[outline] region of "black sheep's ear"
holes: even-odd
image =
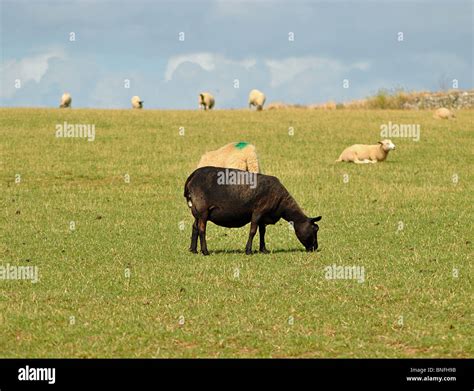
[[[321,220],[322,218],[322,216],[317,216],[319,217],[311,218],[310,217],[310,222],[314,224],[315,223]]]

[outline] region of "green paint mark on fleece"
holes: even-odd
[[[239,149],[242,149],[246,147],[249,143],[247,142],[239,142],[235,144],[235,147]]]

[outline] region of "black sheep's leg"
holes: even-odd
[[[266,228],[265,224],[261,223],[260,225],[259,223],[259,236],[260,242],[259,251],[266,254],[270,252],[266,249],[265,242],[265,236]]]
[[[209,253],[207,247],[206,239],[205,235],[206,235],[207,214],[206,214],[202,216],[201,217],[198,222],[198,227],[199,235],[200,239],[201,251],[203,255],[209,255]]]
[[[197,253],[197,243],[199,231],[198,230],[198,219],[196,218],[193,224],[192,229],[191,244],[189,250],[190,251],[193,253]]]
[[[246,245],[246,249],[245,251],[247,255],[253,254],[252,253],[252,245],[253,239],[257,231],[257,229],[258,225],[256,221],[252,221],[251,224],[249,236],[248,241]]]

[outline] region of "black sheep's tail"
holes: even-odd
[[[187,199],[189,195],[189,191],[188,186],[187,188],[189,182],[189,178],[188,178],[185,183],[184,188],[184,197]]]
[[[192,204],[190,194],[189,184],[192,179],[194,176],[195,172],[193,172],[187,179],[184,186],[184,194],[183,194],[187,201],[189,207],[190,206],[191,208]]]
[[[188,201],[189,197],[189,190],[188,185],[190,181],[191,177],[190,175],[186,181],[184,187],[184,196]]]

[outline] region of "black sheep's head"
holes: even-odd
[[[322,219],[322,216],[311,218],[307,218],[307,220],[300,224],[295,225],[295,231],[297,236],[300,241],[304,246],[308,252],[316,251],[318,247],[318,242],[317,237],[319,226],[315,223]]]

